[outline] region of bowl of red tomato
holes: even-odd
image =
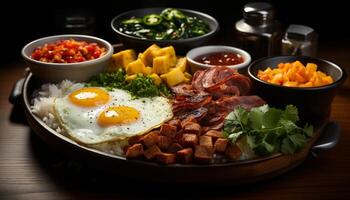
[[[111,44],[103,39],[92,36],[84,35],[56,35],[38,39],[31,42],[24,46],[22,50],[22,56],[28,65],[33,75],[44,81],[51,82],[58,82],[67,79],[75,81],[86,81],[91,77],[106,69],[110,63],[113,52],[113,48]]]

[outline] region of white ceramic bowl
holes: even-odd
[[[41,80],[48,82],[58,82],[66,79],[81,82],[86,81],[93,76],[106,69],[111,60],[111,57],[113,53],[113,48],[111,44],[104,40],[96,37],[85,35],[58,35],[54,36],[51,36],[38,39],[29,43],[23,47],[22,52],[22,56],[28,65],[33,75],[37,77]],[[43,45],[47,43],[51,43],[55,42],[59,40],[65,40],[68,39],[73,39],[79,41],[85,41],[89,43],[95,42],[100,46],[106,48],[106,54],[96,59],[92,60],[74,63],[51,63],[38,61],[31,58],[32,52],[38,47]]]
[[[226,65],[229,67],[235,69],[240,70],[246,67],[250,64],[251,60],[251,58],[250,54],[243,50],[235,47],[218,45],[212,45],[208,46],[204,46],[195,48],[189,51],[186,56],[188,62],[192,73],[193,73],[198,70],[204,70],[214,66],[216,65],[205,64],[195,61],[196,58],[200,56],[213,53],[226,52],[230,52],[240,54],[243,58],[243,63],[238,64],[234,65]]]

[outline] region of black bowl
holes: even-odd
[[[144,39],[133,36],[128,35],[119,31],[118,28],[122,20],[128,19],[132,17],[142,17],[145,15],[153,13],[159,13],[166,8],[146,8],[142,9],[139,9],[126,12],[119,15],[112,19],[111,24],[112,29],[114,30],[118,37],[120,41],[124,44],[126,48],[132,48],[138,51],[143,51],[152,44],[156,44],[162,47],[173,45],[177,52],[184,54],[189,50],[195,47],[205,44],[219,29],[219,25],[216,19],[206,14],[196,11],[185,9],[179,9],[185,14],[189,16],[193,16],[197,17],[201,19],[208,24],[210,28],[210,32],[204,35],[196,37],[178,40],[164,40]]]
[[[253,83],[256,94],[264,99],[269,105],[274,107],[283,108],[287,105],[291,104],[296,106],[298,108],[301,121],[305,122],[316,123],[330,117],[331,104],[336,94],[337,88],[346,80],[346,72],[342,68],[331,62],[319,58],[300,56],[278,56],[276,57],[272,57],[262,58],[251,63],[248,69],[248,73]],[[304,64],[311,63],[315,63],[318,67],[319,70],[329,75],[333,78],[334,82],[328,85],[319,87],[302,88],[281,86],[272,84],[259,79],[257,76],[258,70],[265,70],[267,67],[276,68],[279,63],[293,62],[298,60]]]

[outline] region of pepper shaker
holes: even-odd
[[[245,5],[243,9],[243,19],[239,20],[235,25],[235,30],[238,42],[238,46],[250,53],[253,59],[256,59],[261,57],[277,55],[280,54],[281,40],[282,36],[281,25],[278,21],[274,19],[275,13],[273,8],[271,4],[263,2],[253,2]]]
[[[317,46],[318,35],[317,34],[312,28],[307,26],[293,24],[288,27],[284,36],[282,40],[282,54],[285,55],[293,55],[312,56],[316,56]]]

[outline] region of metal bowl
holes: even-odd
[[[331,110],[331,104],[336,94],[337,89],[345,80],[347,76],[345,70],[333,63],[319,58],[302,56],[278,56],[276,57],[268,57],[257,60],[248,67],[248,73],[255,87],[256,94],[261,97],[272,106],[280,108],[284,108],[285,106],[290,104],[294,105],[298,108],[300,117],[302,121],[311,122],[311,123],[319,121],[329,117]],[[296,87],[289,87],[272,84],[264,81],[258,78],[257,74],[259,70],[264,70],[268,67],[276,68],[279,63],[293,62],[298,60],[304,64],[309,63],[315,63],[320,71],[324,72],[333,78],[334,82],[331,84],[319,87],[302,88]]]
[[[138,51],[143,51],[152,44],[156,44],[162,47],[173,45],[177,52],[185,54],[189,50],[195,47],[203,45],[205,43],[217,33],[219,29],[219,24],[216,19],[204,13],[192,10],[184,9],[179,9],[185,14],[189,16],[193,16],[197,17],[201,19],[208,24],[210,28],[210,32],[204,35],[196,37],[178,40],[164,40],[144,39],[133,36],[128,35],[118,30],[118,26],[119,26],[122,20],[128,19],[132,17],[142,17],[148,14],[158,13],[167,8],[147,8],[143,9],[139,9],[126,12],[119,15],[113,18],[111,22],[111,26],[114,31],[121,42],[128,48],[132,48]]]

